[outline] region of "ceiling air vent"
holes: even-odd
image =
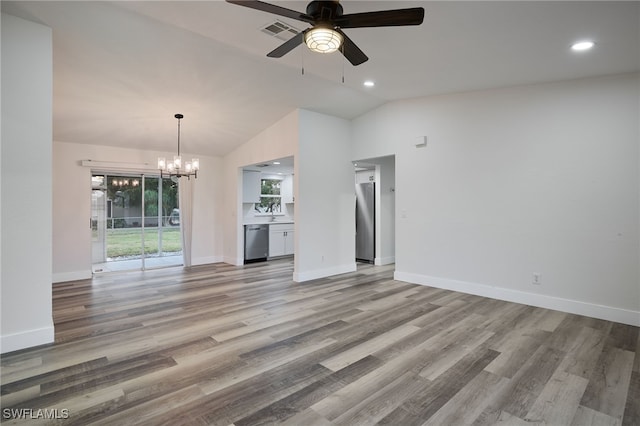
[[[269,167],[269,164],[257,164],[258,165],[254,166],[260,168]]]
[[[267,25],[261,29],[262,32],[269,35],[277,38],[284,41],[287,41],[300,32],[302,31],[298,29],[278,20]]]

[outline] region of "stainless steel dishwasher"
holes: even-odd
[[[244,225],[245,233],[245,237],[244,264],[253,262],[266,261],[269,254],[269,224],[258,224],[254,225]]]

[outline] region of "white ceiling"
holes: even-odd
[[[261,162],[256,164],[243,167],[243,170],[252,170],[257,171],[268,174],[281,174],[285,175],[294,173],[294,156],[276,159],[265,162]]]
[[[308,27],[304,23],[219,1],[65,2],[3,2],[1,11],[53,27],[54,61],[54,139],[60,141],[173,151],[176,143],[176,113],[183,113],[181,142],[183,151],[205,155],[225,155],[296,108],[304,108],[350,119],[395,99],[636,71],[640,70],[640,2],[476,1],[373,1],[343,0],[344,13],[422,6],[426,11],[424,24],[414,27],[348,29],[344,31],[371,59],[355,68],[336,54],[312,54],[302,45],[280,59],[267,58],[265,54],[283,42],[260,32],[261,28],[277,19],[301,29]],[[588,38],[598,43],[591,52],[577,54],[568,49],[573,41]],[[306,1],[272,1],[281,6],[304,12]],[[365,78],[376,81],[374,89],[361,86]]]

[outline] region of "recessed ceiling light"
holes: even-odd
[[[274,161],[273,164],[276,165],[280,165],[281,163],[277,161]]]
[[[369,80],[368,80],[363,83],[365,87],[371,87],[375,86],[375,83],[373,81]]]
[[[595,43],[592,41],[581,41],[575,43],[571,46],[572,50],[577,51],[585,51],[590,49],[594,47]]]

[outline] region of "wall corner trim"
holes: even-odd
[[[395,256],[391,256],[387,257],[376,257],[373,263],[377,266],[381,266],[395,263]]]
[[[236,266],[241,266],[244,264],[243,259],[239,258],[232,257],[228,256],[224,256],[223,260],[221,260],[225,263]]]
[[[77,271],[58,273],[53,273],[52,278],[52,283],[59,283],[64,282],[81,280],[88,279],[92,278],[92,270],[87,270],[85,271]]]
[[[356,264],[354,261],[353,263],[331,267],[330,268],[311,270],[312,271],[298,272],[294,271],[293,277],[293,281],[298,282],[303,282],[327,277],[355,271],[357,270]]]
[[[636,326],[640,326],[640,311],[635,311],[551,296],[514,290],[474,283],[399,271],[395,271],[394,276],[395,280],[470,294],[511,302],[570,313]]]
[[[54,328],[53,323],[50,326],[18,333],[0,336],[0,353],[4,354],[10,352],[42,345],[52,343],[54,342]]]
[[[211,256],[207,257],[201,257],[192,259],[192,266],[204,265],[211,264],[219,263],[224,261],[224,257],[222,256]]]

